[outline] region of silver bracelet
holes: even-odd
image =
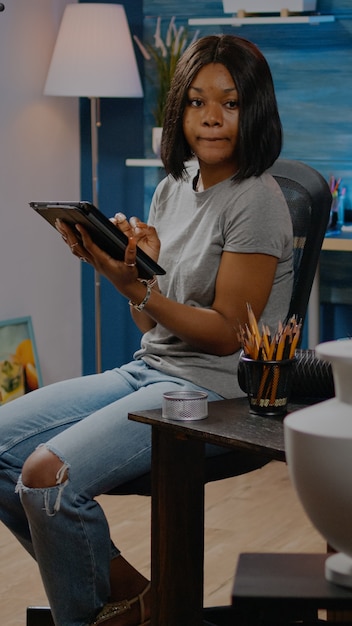
[[[148,285],[151,287],[155,286],[157,283],[157,276],[154,275],[151,279],[147,279],[137,278],[137,280],[143,284]]]
[[[147,291],[145,296],[141,303],[139,304],[133,303],[130,299],[128,304],[139,312],[142,311],[149,300],[150,296],[151,296],[152,288],[150,284],[146,283]]]

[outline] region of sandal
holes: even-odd
[[[149,582],[141,594],[129,600],[124,600],[106,604],[92,623],[91,626],[96,626],[114,617],[121,615],[132,608],[132,605],[139,602],[140,614],[141,623],[137,626],[150,626],[150,619],[145,620],[145,612],[144,597],[151,587],[151,583]]]

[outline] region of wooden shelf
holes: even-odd
[[[235,16],[231,17],[197,18],[190,18],[187,23],[191,26],[201,26],[228,25],[232,26],[253,25],[266,25],[275,24],[279,25],[286,24],[305,24],[316,25],[322,23],[331,22],[335,22],[335,16],[331,15],[292,15],[287,17],[275,16],[268,16],[262,17],[256,16],[239,18]]]
[[[125,160],[125,165],[129,167],[158,167],[162,168],[163,166],[161,159],[151,158],[129,158]],[[197,163],[196,159],[194,159],[186,162],[186,167],[194,167]]]
[[[130,158],[125,160],[125,165],[131,167],[163,167],[162,161],[160,159],[152,158],[144,159],[146,158],[134,159]]]

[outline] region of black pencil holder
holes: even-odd
[[[294,369],[295,358],[272,361],[255,360],[241,353],[240,359],[245,379],[247,393],[250,413],[265,416],[284,416],[287,412],[287,406],[292,385]]]

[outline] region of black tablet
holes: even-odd
[[[74,229],[76,224],[82,224],[86,229],[95,243],[112,257],[118,260],[123,260],[126,246],[128,241],[127,236],[122,232],[102,213],[91,203],[84,201],[78,202],[29,202],[30,206],[50,223],[54,228],[56,219],[60,219]],[[154,275],[161,275],[167,272],[162,268],[137,246],[137,267],[140,278],[149,279]],[[80,235],[76,228],[75,235],[80,239]]]

